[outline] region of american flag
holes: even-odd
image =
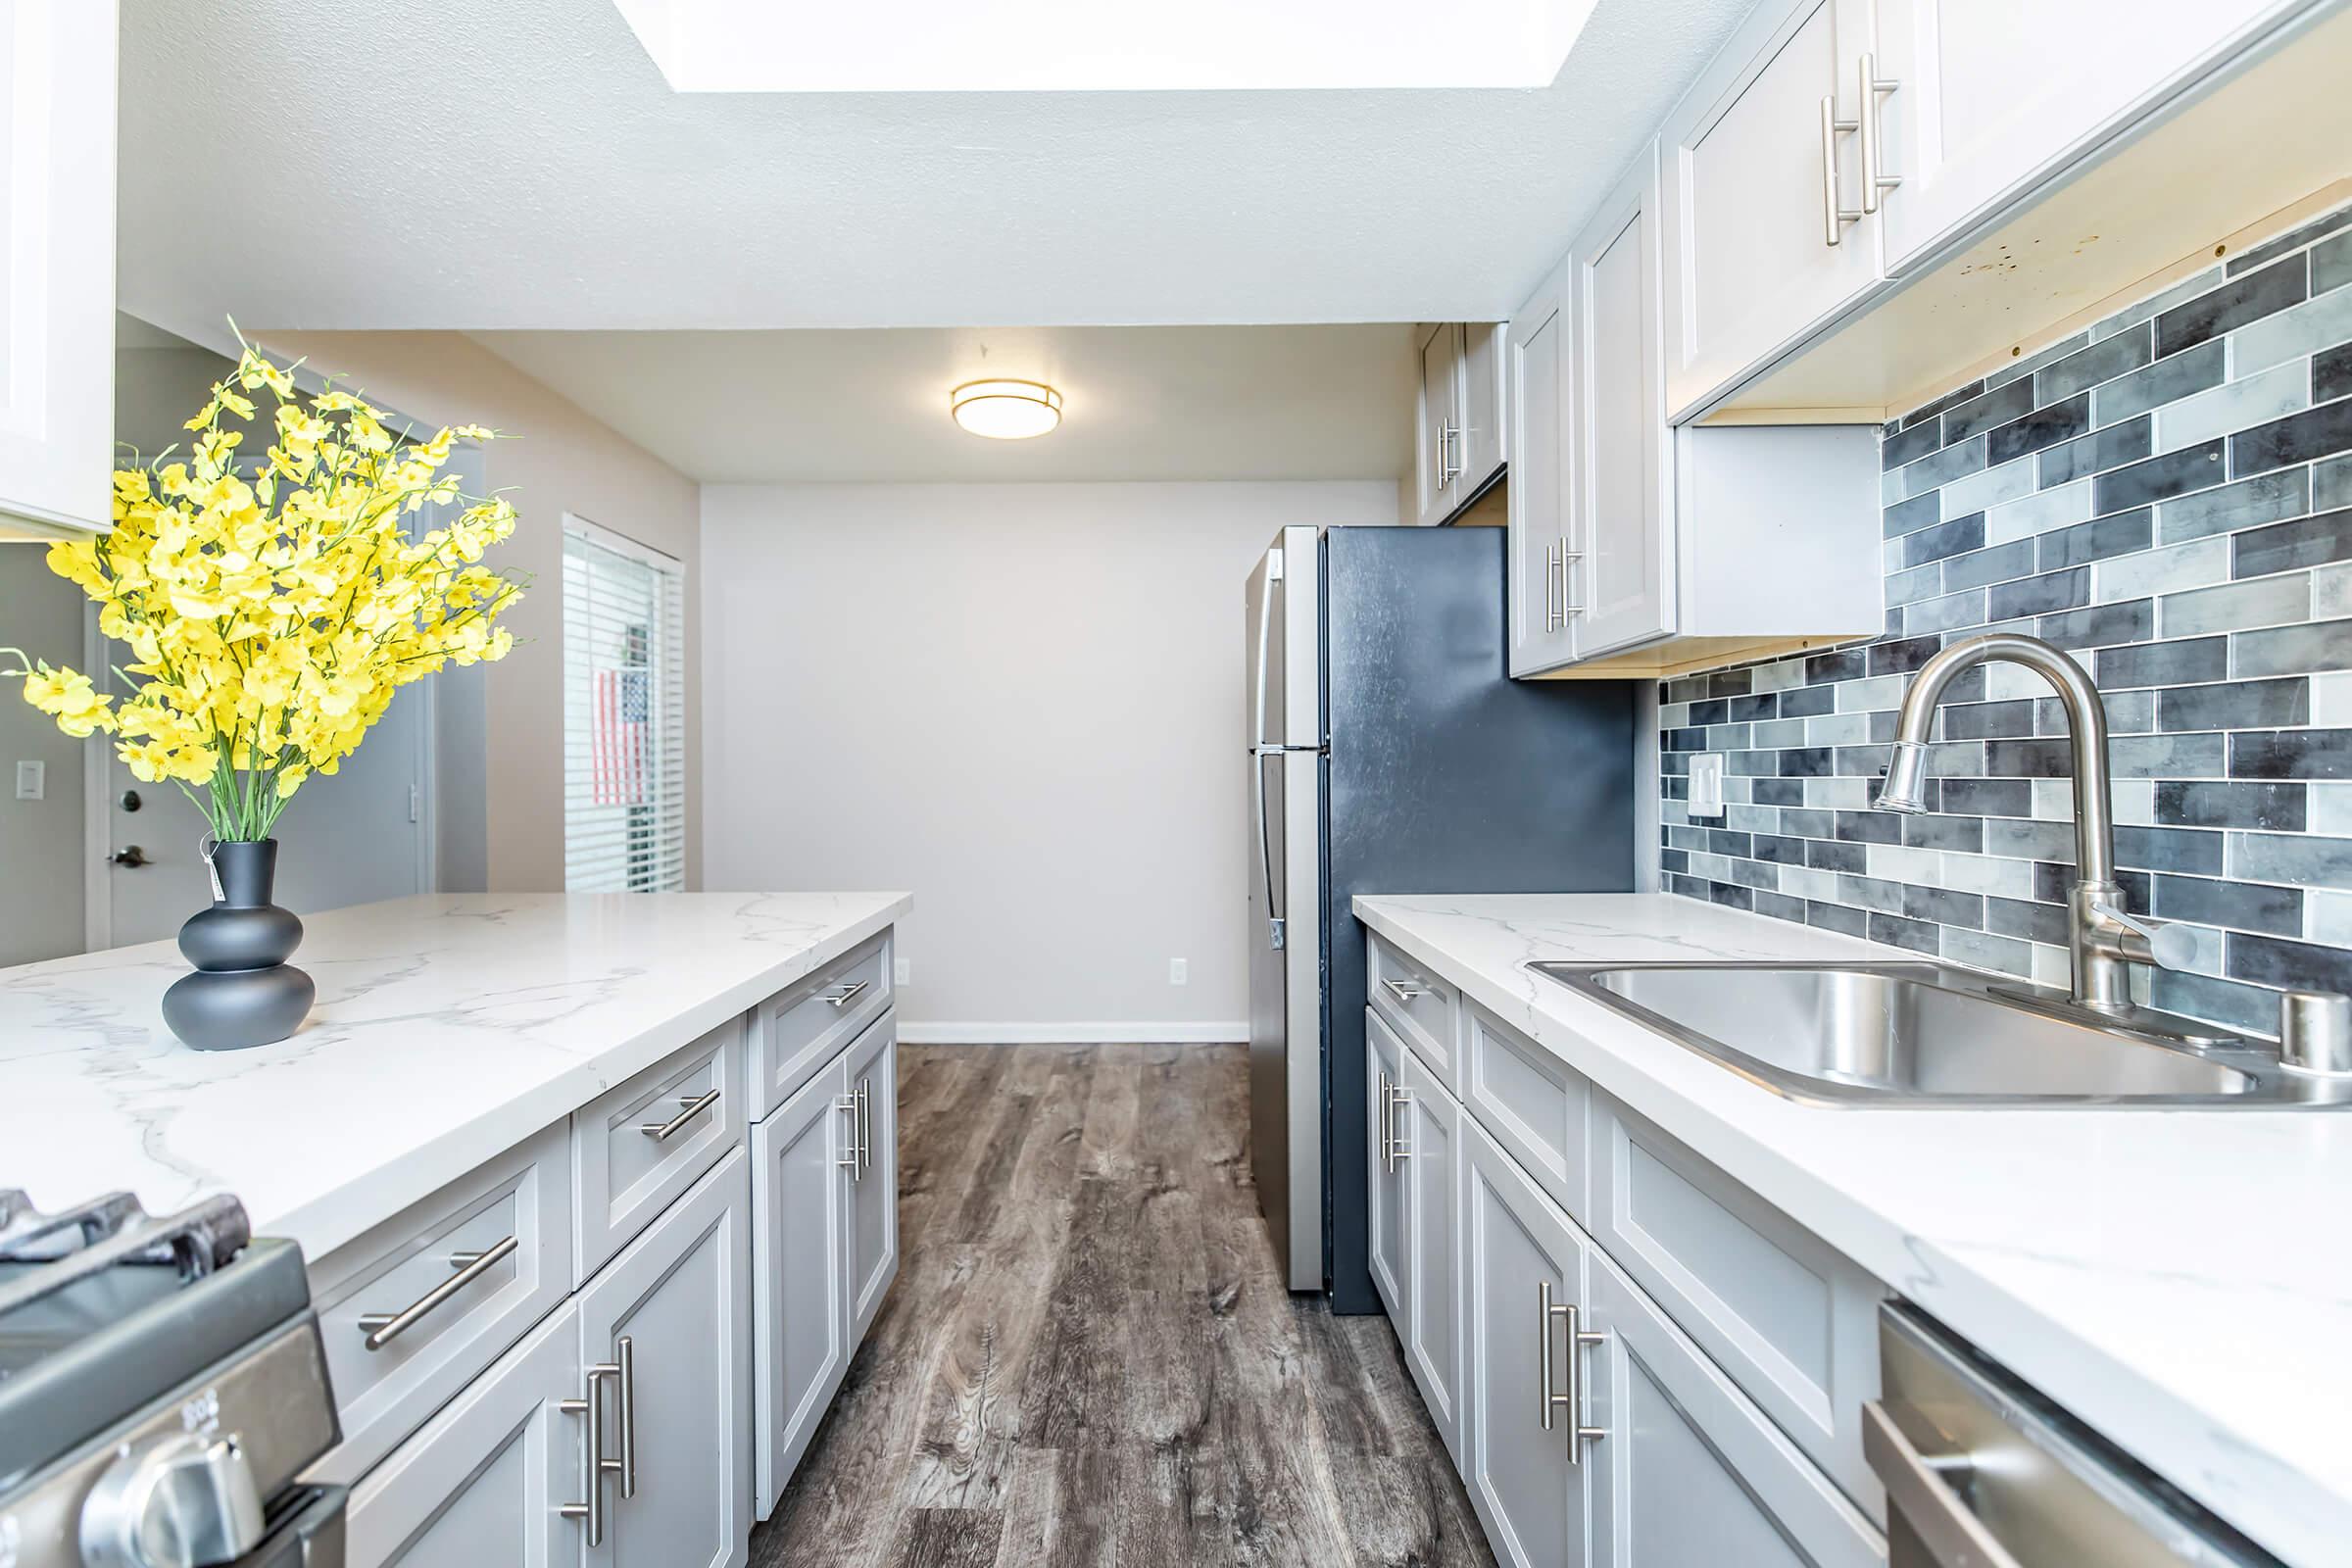
[[[594,714],[592,756],[593,801],[599,806],[638,806],[648,803],[648,678],[651,671],[638,667],[596,670],[594,680]]]

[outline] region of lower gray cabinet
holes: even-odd
[[[1407,1315],[1402,1286],[1402,1183],[1400,1169],[1394,1157],[1393,1113],[1406,1051],[1376,1010],[1366,1008],[1368,1151],[1368,1264],[1375,1288],[1400,1337],[1406,1332]]]
[[[585,1568],[740,1568],[747,1560],[752,1495],[749,1158],[740,1146],[621,1251],[576,1298],[583,1362],[614,1369],[589,1396],[607,1400],[602,1502],[607,1518],[603,1541],[588,1546]]]
[[[753,1127],[756,1413],[756,1508],[761,1519],[773,1513],[899,1267],[896,1012],[886,1012],[771,1115]]]
[[[826,1072],[808,1083],[774,1113],[752,1129],[755,1259],[760,1278],[756,1301],[756,1509],[761,1519],[771,1514],[846,1371],[850,1356],[848,1191],[856,1161],[857,1106],[836,1073]]]
[[[1406,1363],[1450,1452],[1459,1462],[1463,1351],[1462,1317],[1463,1275],[1458,1235],[1462,1130],[1466,1123],[1461,1108],[1417,1054],[1407,1051],[1402,1061],[1402,1082],[1391,1114],[1396,1140],[1396,1160],[1402,1184],[1404,1314],[1402,1332]]]
[[[1605,1253],[1592,1251],[1589,1326],[1605,1338],[1590,1358],[1591,1389],[1586,1416],[1602,1435],[1585,1446],[1597,1561],[1611,1568],[1652,1568],[1661,1564],[1739,1564],[1742,1568],[1885,1568],[1887,1547],[1876,1528],[1807,1457]]]
[[[859,1161],[851,1182],[851,1304],[852,1344],[863,1339],[898,1269],[897,1027],[894,1011],[875,1022],[845,1052],[843,1068],[846,1091],[857,1106]]]
[[[583,1528],[559,1511],[582,1499],[587,1434],[584,1418],[561,1410],[560,1402],[583,1393],[578,1309],[568,1301],[470,1385],[354,1488],[345,1519],[348,1568],[554,1568],[582,1562]]]
[[[1578,1438],[1578,1405],[1554,1402],[1553,1396],[1581,1387],[1592,1355],[1574,1337],[1588,1290],[1591,1250],[1588,1241],[1482,1126],[1462,1121],[1462,1263],[1466,1330],[1461,1470],[1494,1557],[1507,1568],[1571,1568],[1589,1561],[1588,1441]],[[1682,1559],[1654,1558],[1644,1568]]]

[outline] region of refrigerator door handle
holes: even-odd
[[[1252,765],[1256,773],[1251,794],[1254,825],[1265,883],[1269,947],[1276,952],[1285,950],[1285,925],[1271,849],[1266,797],[1266,768],[1269,750],[1279,756],[1279,747],[1270,749],[1265,732],[1269,642],[1273,629],[1272,602],[1277,575],[1270,563],[1265,587],[1259,598],[1251,738]]]

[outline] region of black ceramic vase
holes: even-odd
[[[165,1022],[181,1041],[199,1051],[236,1050],[271,1043],[294,1034],[315,1002],[316,986],[310,975],[285,963],[300,944],[304,929],[297,915],[271,903],[277,846],[274,840],[217,844],[212,857],[221,897],[184,923],[177,940],[181,952],[197,970],[172,984],[162,1001]]]

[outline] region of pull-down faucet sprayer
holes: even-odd
[[[1995,633],[1967,639],[1942,650],[1918,670],[1903,699],[1888,770],[1877,802],[1879,808],[1908,813],[1924,812],[1932,728],[1937,705],[1950,680],[1966,668],[1987,662],[2012,662],[2034,671],[2051,683],[2066,711],[2072,748],[2077,877],[2069,897],[2073,1001],[2105,1013],[2124,1016],[2138,1010],[2130,998],[2128,966],[2133,962],[2180,969],[2194,956],[2194,941],[2187,930],[2127,913],[2115,875],[2108,732],[2103,703],[2095,686],[2075,660],[2048,642],[2017,634]]]

